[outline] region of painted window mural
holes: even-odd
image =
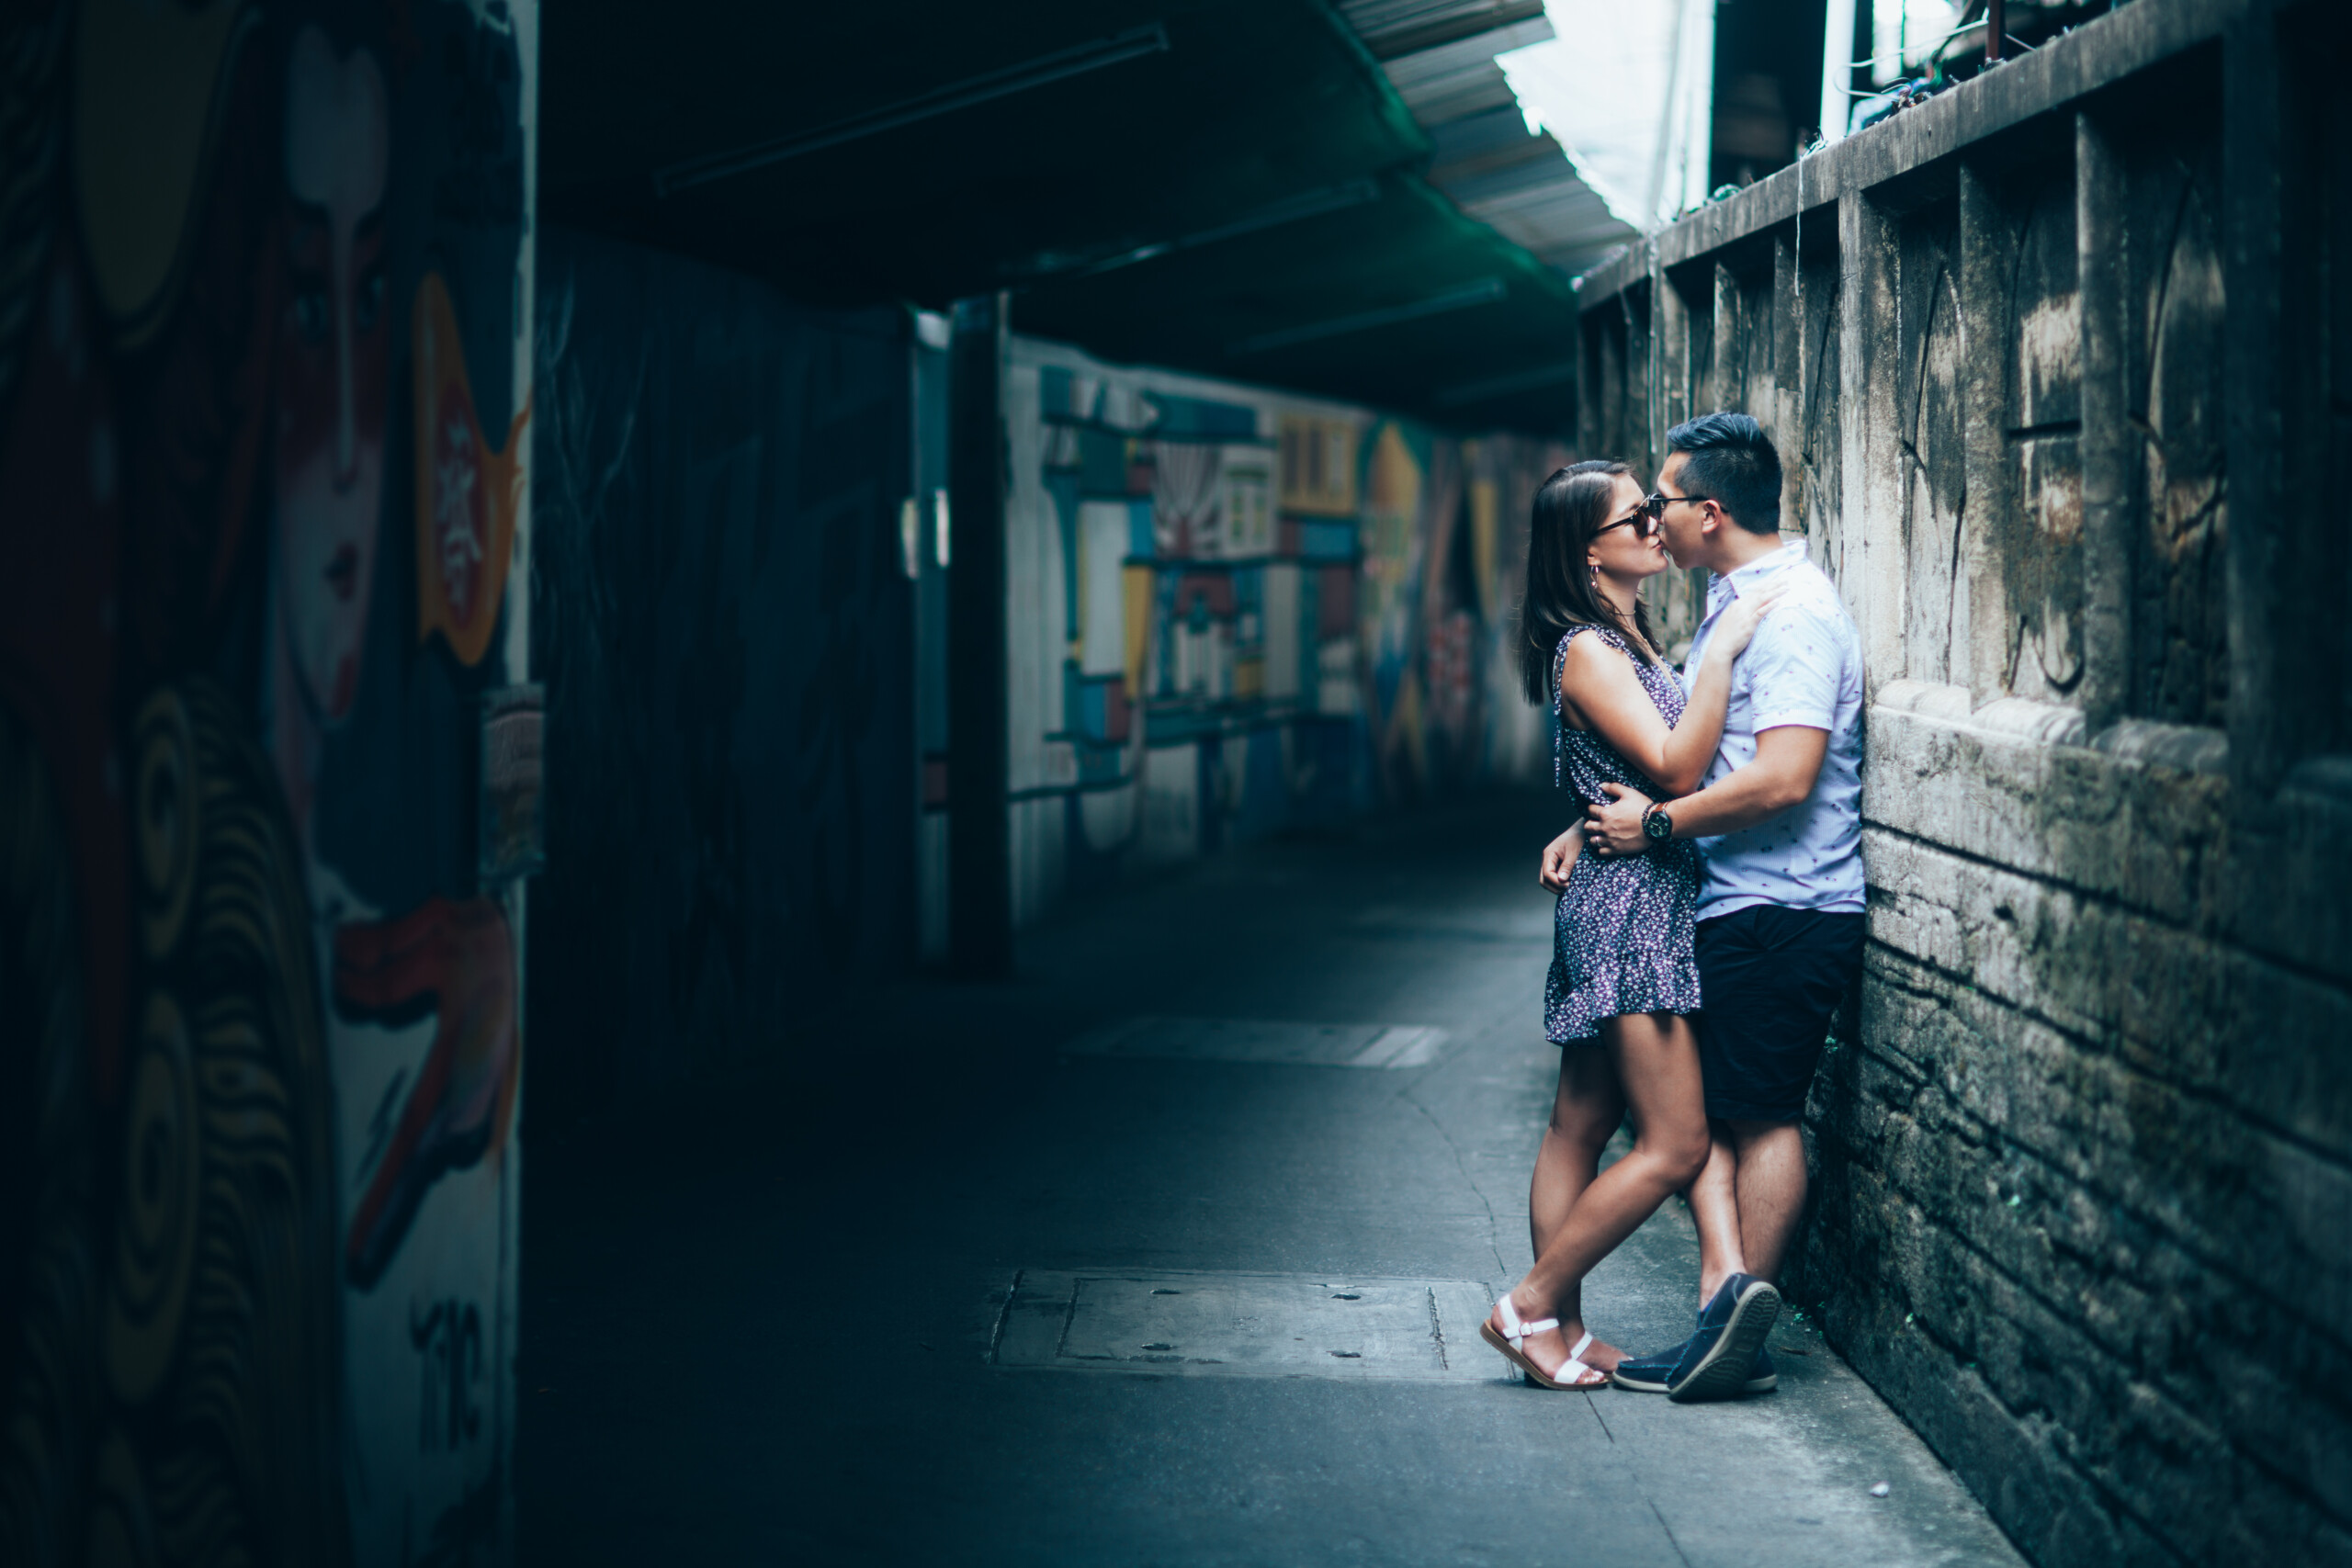
[[[1154,371],[1107,367],[1062,346],[1016,338],[1005,392],[1014,470],[1007,534],[1012,579],[1013,837],[1018,918],[1033,919],[1068,893],[1107,884],[1124,864],[1181,862],[1238,840],[1337,823],[1378,804],[1441,795],[1488,777],[1538,777],[1545,737],[1515,694],[1503,633],[1517,603],[1526,499],[1563,452],[1521,438],[1464,441],[1374,412]]]
[[[487,1560],[507,1550],[523,876],[537,865],[540,703],[525,659],[534,25],[530,0],[35,1],[0,13],[0,1562],[399,1563]]]

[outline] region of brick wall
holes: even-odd
[[[2246,0],[2143,0],[1683,220],[1584,283],[1583,446],[1656,467],[1667,424],[1709,407],[1746,408],[1774,429],[1790,475],[1783,523],[1806,530],[1863,630],[1870,680],[1865,815],[1871,948],[1810,1106],[1815,1211],[1793,1285],[1849,1356],[1957,1470],[2040,1563],[2352,1562],[2352,668],[2346,547],[2322,492],[2352,457],[2346,134],[2330,110],[2324,62],[2346,57],[2341,10]],[[1695,583],[1661,584],[1660,608],[1686,630]]]

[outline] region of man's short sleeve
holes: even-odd
[[[1838,629],[1811,605],[1783,604],[1764,618],[1740,661],[1748,666],[1748,728],[1752,733],[1784,726],[1802,726],[1832,732],[1842,669],[1842,650]]]

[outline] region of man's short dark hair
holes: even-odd
[[[1745,531],[1767,535],[1778,532],[1782,473],[1778,455],[1757,419],[1744,413],[1717,411],[1674,426],[1666,434],[1669,451],[1688,454],[1678,477],[1679,487],[1688,494],[1712,498]]]

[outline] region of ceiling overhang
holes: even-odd
[[[1092,353],[1414,411],[1444,424],[1565,432],[1573,419],[1574,295],[1564,267],[1607,243],[1600,213],[1551,139],[1525,132],[1493,55],[1550,33],[1529,0],[1356,0],[1337,9],[1302,0],[905,6],[858,12],[689,5],[654,25],[618,0],[576,0],[547,15],[541,80],[541,208],[548,220],[677,251],[756,275],[812,303],[900,299],[936,308],[959,296],[1011,288],[1017,329],[1077,343]]]

